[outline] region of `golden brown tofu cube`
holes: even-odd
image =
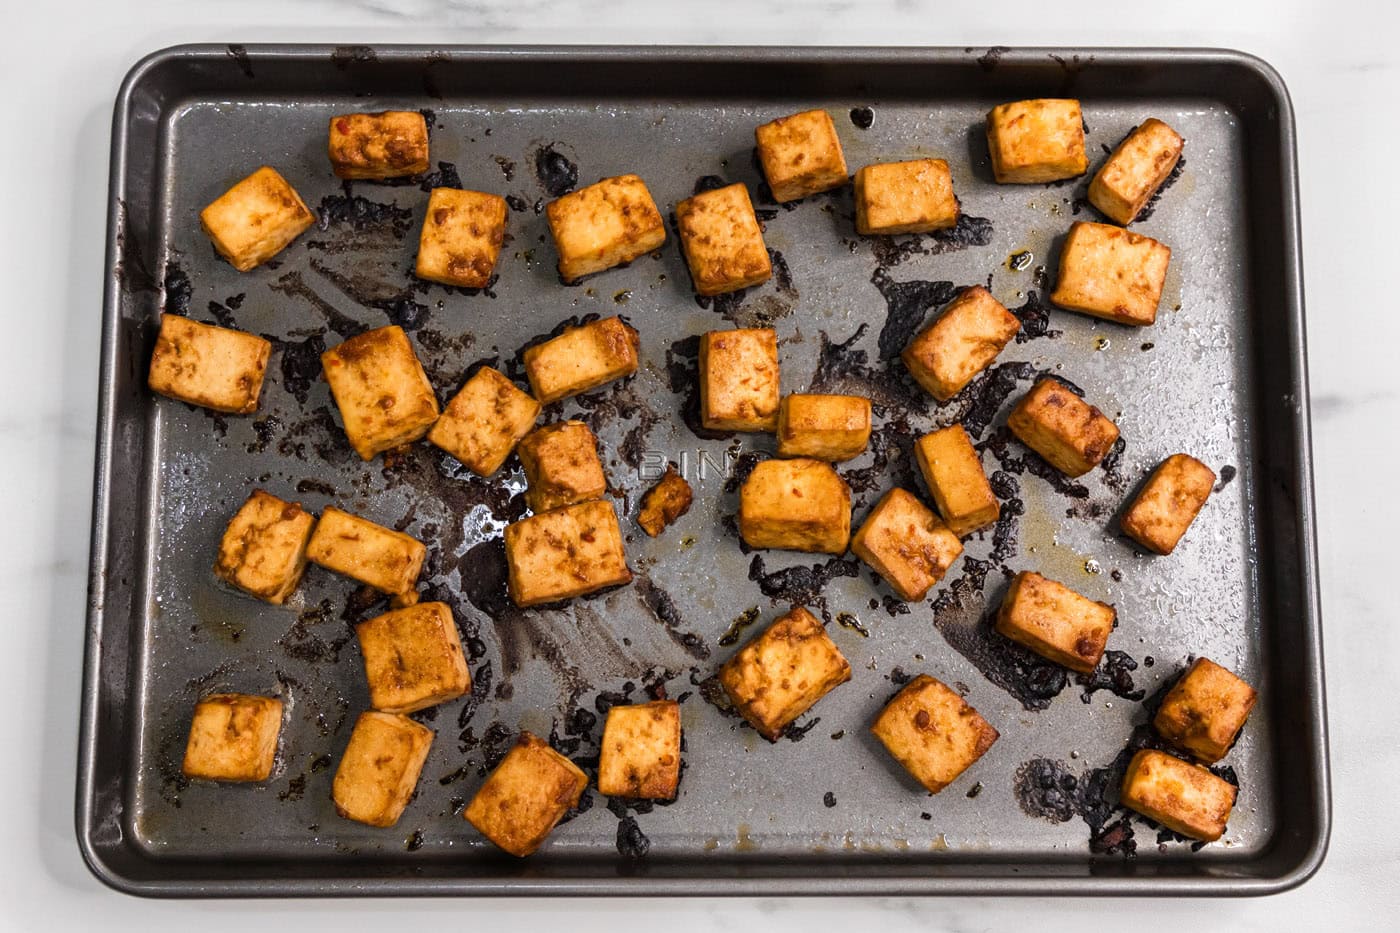
[[[464,818],[498,847],[514,856],[525,857],[536,851],[568,810],[577,804],[588,782],[587,776],[574,763],[529,732],[522,732],[515,745],[488,777],[464,811]]]
[[[506,201],[501,196],[474,191],[435,187],[431,192],[420,236],[415,272],[419,278],[448,285],[470,288],[485,288],[492,279],[505,234],[507,211]]]
[[[546,215],[558,255],[558,273],[567,282],[629,262],[660,247],[666,240],[664,223],[650,193],[640,177],[633,173],[605,179],[559,198],[546,206]]]
[[[999,733],[956,692],[929,675],[920,674],[907,684],[885,707],[870,729],[893,756],[928,792],[936,794],[944,789],[988,751],[999,737]]]
[[[766,460],[756,465],[741,488],[738,522],[741,538],[751,548],[770,548],[836,554],[844,553],[850,540],[851,496],[849,487],[828,463],[808,458]]]
[[[323,509],[307,547],[307,556],[310,561],[329,570],[345,575],[388,595],[406,594],[416,584],[426,553],[425,545],[410,536],[333,507]]]
[[[639,364],[639,340],[637,332],[619,318],[612,317],[569,328],[560,335],[524,351],[523,362],[534,395],[543,405],[585,392],[636,372]]]
[[[434,737],[432,730],[403,715],[367,710],[359,716],[333,780],[332,796],[338,815],[379,828],[391,827],[396,823],[412,797]]]
[[[362,655],[372,708],[383,712],[408,714],[462,696],[470,689],[471,683],[466,658],[450,608],[442,602],[426,602],[391,611],[360,623],[355,629]]]
[[[429,136],[425,115],[416,111],[387,111],[375,113],[351,113],[332,117],[329,122],[328,151],[334,174],[341,179],[383,179],[409,176],[427,171],[429,167]]]
[[[1145,548],[1162,555],[1170,554],[1204,505],[1213,489],[1216,478],[1215,473],[1197,459],[1185,454],[1174,454],[1161,464],[1146,483],[1120,521],[1122,530]]]
[[[482,367],[463,385],[426,436],[429,442],[446,451],[475,473],[484,477],[496,472],[535,423],[541,408],[541,404],[498,371],[489,367]]]
[[[916,460],[940,515],[950,531],[958,537],[964,537],[996,521],[999,516],[999,504],[984,471],[980,457],[962,425],[956,424],[922,436],[915,446]]]
[[[516,606],[524,607],[577,597],[607,587],[630,582],[632,575],[627,565],[617,516],[611,501],[593,500],[539,513],[507,526],[504,535],[509,575],[507,587]]]
[[[518,454],[527,480],[526,503],[536,513],[601,497],[607,492],[607,483],[597,449],[597,439],[587,425],[580,421],[570,420],[536,428],[519,443]]]
[[[842,186],[849,180],[846,164],[833,120],[826,111],[817,109],[798,113],[761,125],[755,131],[759,160],[775,201],[784,203]]]
[[[1088,673],[1094,670],[1105,650],[1107,639],[1115,624],[1116,610],[1111,606],[1088,599],[1063,585],[1033,572],[1022,571],[1014,578],[999,609],[996,628],[999,633],[1048,659],[1080,673]]]
[[[807,457],[835,462],[851,459],[865,452],[871,432],[871,404],[868,398],[845,395],[793,394],[782,398],[777,425],[777,449],[780,457]]]
[[[266,780],[272,772],[278,739],[282,723],[283,705],[280,700],[268,697],[226,693],[207,696],[198,702],[194,711],[182,769],[184,776],[218,781],[253,782]]]
[[[940,581],[963,550],[958,537],[930,510],[912,494],[897,486],[881,498],[852,539],[850,549],[880,575],[903,600],[921,601],[929,589]]]
[[[675,215],[682,246],[696,292],[702,295],[714,295],[735,291],[761,283],[771,277],[771,264],[747,189],[742,183],[703,192],[675,204]]]
[[[306,551],[315,519],[297,503],[288,503],[261,490],[254,490],[229,523],[222,538],[214,570],[218,577],[250,594],[273,604],[282,604],[298,585],[307,562]]]
[[[776,428],[781,394],[776,332],[771,328],[712,331],[701,336],[699,348],[699,366],[701,417],[704,428],[720,431],[772,431]]]
[[[890,235],[924,233],[955,226],[961,212],[954,193],[948,163],[940,159],[918,159],[907,161],[875,164],[862,167],[855,176],[856,229],[862,235]]]
[[[270,341],[248,333],[199,323],[178,315],[164,314],[149,370],[148,385],[156,393],[191,404],[233,414],[247,414],[256,411],[271,347]]]
[[[940,401],[947,401],[963,389],[973,378],[990,364],[1019,331],[1021,322],[982,286],[974,286],[961,291],[935,320],[918,334],[902,352],[901,357],[911,374],[922,387]]]
[[[264,165],[240,181],[200,212],[201,227],[211,239],[216,250],[240,272],[246,272],[274,257],[314,222],[315,217],[293,188],[275,169]]]
[[[1057,283],[1049,299],[1057,306],[1128,325],[1146,326],[1154,323],[1171,255],[1170,248],[1154,239],[1108,224],[1076,222],[1071,228],[1061,251]]]
[[[987,115],[987,135],[994,177],[998,183],[1040,183],[1072,178],[1088,170],[1080,102],[1072,99],[1034,99],[1002,104],[992,109]]]
[[[1008,417],[1008,426],[1017,437],[1063,473],[1071,477],[1082,476],[1103,460],[1118,439],[1119,429],[1097,408],[1087,403],[1055,378],[1041,378],[1021,400]]]
[[[1208,842],[1217,840],[1223,834],[1237,795],[1237,787],[1204,768],[1156,750],[1142,749],[1133,756],[1125,773],[1121,790],[1121,802],[1126,806],[1185,836]]]
[[[1227,754],[1243,727],[1257,699],[1257,693],[1250,685],[1225,668],[1206,658],[1197,659],[1165,697],[1154,720],[1154,727],[1166,739],[1207,764],[1215,763]]]
[[[1155,118],[1148,118],[1122,141],[1095,175],[1088,190],[1088,198],[1093,205],[1115,222],[1124,225],[1130,224],[1169,176],[1179,161],[1185,141],[1167,124]]]
[[[613,706],[609,709],[604,730],[598,768],[598,791],[607,796],[640,799],[669,800],[675,798],[679,780],[681,756],[681,721],[679,705],[675,700],[660,700],[642,704]]]
[[[719,681],[736,709],[758,732],[770,741],[776,741],[783,730],[834,688],[851,678],[850,666],[822,625],[809,611],[799,606],[777,619],[763,632],[732,657],[719,671]]]
[[[649,536],[656,537],[667,527],[689,511],[692,501],[692,491],[690,485],[676,470],[673,464],[668,464],[663,476],[643,497],[638,516],[638,523]]]
[[[368,462],[382,452],[406,445],[425,436],[439,417],[439,409],[435,394],[407,336],[400,326],[391,325],[366,332],[324,352],[321,357],[324,372],[342,419],[348,440],[358,455]]]

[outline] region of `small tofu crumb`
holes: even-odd
[[[690,485],[677,471],[674,464],[668,463],[664,476],[643,496],[637,522],[650,537],[657,537],[663,530],[689,511],[692,501],[692,490]]]
[[[939,793],[982,757],[999,738],[999,733],[956,692],[929,675],[920,674],[891,699],[870,729],[896,760],[930,793]]]
[[[1119,521],[1122,530],[1145,548],[1158,554],[1167,555],[1173,551],[1204,505],[1213,489],[1216,478],[1215,473],[1197,459],[1180,453],[1171,456],[1157,468]]]
[[[751,641],[720,669],[718,679],[737,710],[762,736],[775,742],[783,730],[835,687],[850,680],[850,666],[821,624],[808,610],[799,606],[777,619],[761,634]]]
[[[1223,758],[1234,744],[1256,701],[1257,694],[1253,687],[1225,668],[1207,658],[1197,659],[1164,698],[1153,723],[1158,733],[1202,762],[1212,764]]]
[[[675,798],[679,780],[681,757],[681,721],[679,705],[675,700],[659,700],[642,704],[613,706],[608,711],[600,751],[597,781],[599,792],[607,796],[634,799],[670,800]]]
[[[272,772],[283,713],[283,703],[276,698],[229,693],[208,695],[198,702],[195,708],[182,767],[183,774],[188,777],[231,782],[258,782],[266,780]]]
[[[1238,788],[1204,768],[1156,750],[1144,749],[1137,752],[1128,765],[1121,787],[1121,802],[1126,806],[1185,836],[1208,842],[1217,840],[1223,834],[1237,795]]]
[[[490,774],[464,811],[464,818],[499,848],[522,859],[536,851],[568,810],[576,805],[588,783],[587,775],[571,761],[529,732],[522,732],[515,745]]]

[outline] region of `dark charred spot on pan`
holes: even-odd
[[[986,72],[991,72],[995,70],[999,64],[1002,57],[1005,53],[1011,51],[1008,46],[990,46],[982,55],[977,58],[978,65]]]
[[[1028,473],[1046,481],[1058,493],[1073,500],[1087,500],[1090,496],[1088,488],[1066,476],[1033,451],[1018,444],[1013,444],[1014,438],[1009,429],[1000,426],[986,440],[976,445],[978,450],[990,451],[1005,472],[1017,475]]]
[[[323,233],[329,232],[334,228],[347,228],[358,233],[373,232],[389,235],[395,240],[402,240],[408,232],[412,222],[413,209],[398,206],[395,202],[377,202],[360,195],[353,194],[350,182],[344,182],[341,194],[323,196],[316,211],[316,228]],[[326,249],[323,244],[310,247]]]
[[[704,192],[714,190],[725,187],[729,184],[725,179],[717,175],[705,175],[696,179],[693,188],[693,194],[700,194]]]
[[[1091,702],[1093,694],[1100,690],[1108,690],[1118,697],[1134,702],[1142,700],[1146,694],[1145,689],[1136,687],[1132,674],[1139,666],[1136,660],[1121,650],[1107,649],[1094,671],[1088,674],[1076,674],[1076,681],[1083,689],[1081,700],[1086,704]]]
[[[405,841],[405,850],[409,852],[415,852],[422,848],[424,841],[424,835],[422,829],[415,829]]]
[[[889,360],[898,356],[917,332],[929,310],[946,304],[962,290],[951,281],[894,281],[885,268],[877,268],[870,280],[886,302],[886,319],[878,337],[879,359]]]
[[[265,452],[276,435],[276,433],[282,426],[281,420],[274,415],[267,415],[252,422],[251,426],[255,436],[255,440],[245,445],[245,450],[251,454],[257,454]]]
[[[340,70],[344,70],[354,65],[370,64],[377,62],[377,56],[372,47],[365,45],[344,45],[334,47],[330,57],[332,63]]]
[[[760,611],[757,606],[748,608],[733,619],[728,627],[718,640],[718,644],[723,647],[731,646],[737,644],[746,629],[759,619]]]
[[[887,272],[914,256],[940,255],[990,244],[994,234],[994,225],[990,219],[962,213],[954,226],[926,234],[885,235],[862,237],[861,241],[868,242],[879,269]]]
[[[232,59],[244,76],[250,79],[254,78],[254,73],[248,53],[245,46],[241,44],[227,44],[226,49],[227,56]]]
[[[822,801],[824,806],[828,808],[834,808],[837,804],[837,799],[833,791],[826,791],[823,795]]]
[[[1103,472],[1103,482],[1111,489],[1116,492],[1121,493],[1125,491],[1129,484],[1129,479],[1122,471],[1122,460],[1126,447],[1126,440],[1120,436],[1111,447],[1101,462],[1100,466]]]
[[[809,383],[809,392],[820,393],[863,395],[871,399],[873,403],[913,414],[921,414],[927,411],[928,397],[912,380],[902,368],[894,370],[886,364],[877,368],[871,365],[868,352],[856,346],[869,330],[869,322],[862,322],[848,339],[842,342],[834,342],[825,331],[819,331],[820,343],[817,365]]]
[[[960,421],[971,437],[978,440],[996,419],[1006,402],[1022,383],[1029,383],[1035,379],[1037,371],[1032,364],[1023,362],[1009,362],[994,365],[981,373],[947,405],[955,407],[953,413],[956,421]]]
[[[529,205],[527,201],[518,195],[511,194],[505,197],[506,202],[511,211],[519,213],[525,212],[529,210]]]
[[[1033,253],[1028,250],[1021,250],[1013,253],[1009,255],[1005,264],[1009,270],[1018,272],[1027,270],[1033,261],[1034,257]]]
[[[662,419],[661,414],[655,411],[631,379],[624,379],[612,383],[602,389],[574,397],[574,402],[582,411],[578,417],[597,435],[605,426],[634,421],[617,448],[617,453],[632,469],[640,469],[643,457],[648,448],[647,437]]]
[[[758,583],[760,591],[772,600],[803,606],[816,607],[825,622],[830,623],[831,619],[823,592],[831,580],[841,577],[855,577],[859,575],[860,563],[835,557],[821,564],[793,566],[770,572],[766,568],[762,555],[754,554],[749,567],[748,578]]]
[[[298,342],[278,341],[280,352],[280,366],[283,388],[295,398],[299,404],[305,405],[312,385],[322,374],[321,354],[328,348],[321,334],[313,334]]]
[[[904,418],[883,422],[872,431],[869,442],[871,461],[867,467],[846,470],[842,475],[856,498],[853,502],[855,509],[865,505],[868,496],[884,489],[887,480],[892,480],[894,485],[915,489],[916,461],[913,450],[919,431]]]
[[[1062,336],[1062,331],[1050,328],[1050,306],[1042,297],[1042,291],[1035,289],[1031,289],[1026,292],[1026,301],[1018,307],[1008,309],[1020,322],[1021,326],[1015,337],[1016,343],[1025,343],[1031,340],[1045,337],[1053,339]]]
[[[194,406],[187,406],[198,411],[206,417],[210,422],[214,432],[217,437],[222,438],[226,437],[228,429],[228,423],[224,414],[207,408]]]
[[[740,715],[720,682],[717,674],[712,674],[708,677],[700,678],[698,669],[690,674],[690,684],[696,687],[702,700],[727,717],[739,719]]]
[[[173,261],[167,261],[162,287],[163,295],[163,313],[187,316],[189,310],[193,289],[190,277],[179,264]]]
[[[875,117],[875,112],[871,107],[865,106],[852,108],[849,112],[849,116],[853,125],[859,129],[864,130],[870,129],[873,125]]]
[[[1232,465],[1225,465],[1220,468],[1218,476],[1218,481],[1213,491],[1218,492],[1222,491],[1237,475],[1237,468]]]
[[[909,674],[901,666],[897,666],[892,669],[888,675],[888,680],[895,686],[901,688],[907,685],[913,679],[913,675]]]
[[[836,623],[842,627],[855,632],[863,638],[867,638],[871,635],[869,629],[853,614],[849,612],[840,612],[835,617]]]
[[[666,630],[668,635],[692,657],[697,660],[707,660],[710,656],[710,650],[699,635],[686,629],[684,620],[672,597],[642,573],[634,576],[633,585],[640,595],[645,608]]]
[[[338,492],[334,486],[322,480],[305,478],[296,483],[296,491],[300,494],[314,493],[334,498]]]
[[[1043,758],[1035,758],[1023,763],[1015,773],[1013,781],[1014,794],[1023,812],[1032,817],[1043,819],[1053,823],[1065,823],[1079,815],[1080,809],[1078,798],[1079,779],[1064,762]]]
[[[1163,194],[1176,183],[1183,172],[1187,161],[1183,154],[1179,159],[1168,176],[1151,196],[1147,203],[1132,221],[1136,224],[1151,218]]]
[[[791,723],[783,730],[782,735],[790,741],[795,743],[804,740],[808,733],[820,723],[822,717],[818,716],[811,719],[806,723],[800,725],[796,722]]]
[[[291,424],[279,439],[276,448],[279,455],[295,457],[299,460],[308,461],[319,458],[318,462],[341,467],[351,462],[354,455],[347,442],[343,431],[326,406],[320,406],[312,411],[305,417]]]
[[[285,789],[277,794],[277,799],[282,802],[300,800],[304,794],[306,787],[307,779],[305,774],[299,774],[289,779],[287,786]]]
[[[454,163],[445,161],[439,161],[437,170],[426,174],[417,180],[421,191],[430,192],[435,188],[446,188],[459,189],[463,187],[458,171]]]
[[[313,257],[309,263],[311,270],[359,305],[377,310],[385,314],[390,323],[401,327],[407,331],[418,330],[428,319],[428,307],[414,299],[412,288],[401,289],[387,283],[372,272],[359,267],[352,267],[352,271],[340,273],[318,259]]]
[[[356,321],[338,310],[305,282],[299,271],[294,270],[285,273],[267,286],[274,292],[303,300],[324,317],[330,330],[345,339],[359,335],[370,328]]]
[[[730,474],[726,481],[724,488],[725,493],[730,494],[737,493],[748,479],[755,467],[767,457],[764,453],[753,451],[746,451],[736,458]]]
[[[341,620],[354,625],[387,611],[389,598],[384,594],[367,585],[363,585],[349,592],[340,615]]]
[[[683,421],[694,436],[710,440],[731,438],[735,433],[715,430],[704,427],[701,418],[698,357],[700,336],[689,336],[673,342],[667,349],[665,355],[665,366],[670,392],[682,395],[680,411]]]
[[[287,656],[308,663],[337,663],[341,651],[354,637],[353,629],[342,623],[330,599],[323,599],[316,606],[302,611],[288,630],[276,642]]]
[[[552,143],[535,149],[533,160],[536,178],[543,190],[552,198],[557,198],[573,190],[577,186],[579,177],[578,166],[556,148],[560,143]]]
[[[516,167],[516,163],[512,160],[500,155],[494,155],[493,160],[501,170],[505,180],[508,182],[513,181]]]

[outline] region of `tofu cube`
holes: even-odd
[[[696,292],[707,296],[736,291],[766,281],[771,275],[771,263],[747,189],[744,184],[734,184],[697,194],[676,204],[675,215],[682,246]]]
[[[358,718],[333,780],[332,795],[337,813],[343,817],[380,828],[391,827],[397,822],[414,793],[434,737],[434,731],[404,715],[365,710]]]
[[[426,553],[425,545],[410,536],[333,507],[323,509],[307,547],[307,557],[313,563],[351,578],[391,596],[407,593],[415,587]]]
[[[1171,456],[1158,467],[1144,486],[1120,521],[1122,530],[1146,549],[1162,555],[1170,554],[1204,505],[1213,489],[1216,477],[1212,470],[1191,456],[1179,453]]]
[[[780,457],[805,457],[836,462],[852,459],[865,451],[871,434],[871,404],[868,398],[845,395],[793,394],[782,398],[777,427],[777,450]]]
[[[664,221],[642,179],[633,173],[605,179],[559,198],[546,206],[546,216],[557,251],[559,275],[567,282],[629,262],[660,247],[666,240]]]
[[[416,111],[386,111],[375,113],[353,113],[334,116],[329,120],[328,153],[335,177],[349,180],[398,178],[425,172],[429,169],[429,132],[424,114]]]
[[[366,332],[324,352],[321,357],[324,373],[340,413],[349,442],[359,456],[368,461],[380,453],[410,444],[426,435],[438,418],[439,410],[435,394],[407,336],[400,326],[391,325]]]
[[[980,457],[962,424],[955,424],[921,437],[915,445],[916,461],[940,515],[950,531],[960,539],[995,522],[999,516],[999,503],[985,474]]]
[[[1097,408],[1087,403],[1056,379],[1047,377],[1039,380],[1008,416],[1008,426],[1019,439],[1067,476],[1078,477],[1092,469],[1105,457],[1118,439],[1119,429]]]
[[[1073,99],[1034,99],[1002,104],[992,109],[987,115],[987,135],[994,178],[999,183],[1041,183],[1070,178],[1083,174],[1087,169],[1083,124],[1080,103]]]
[[[214,570],[215,575],[243,591],[273,604],[281,605],[298,585],[307,563],[306,552],[315,519],[297,503],[288,503],[261,490],[254,490],[229,523],[222,537]]]
[[[484,477],[494,474],[504,463],[519,442],[533,427],[541,408],[541,404],[497,370],[483,366],[470,378],[448,404],[427,435],[429,442],[446,451],[475,473]]]
[[[851,551],[878,573],[904,601],[921,601],[929,589],[940,581],[963,550],[958,537],[915,496],[897,486],[882,497],[851,540]]]
[[[1092,179],[1088,192],[1090,202],[1113,221],[1125,226],[1131,223],[1172,172],[1180,159],[1184,144],[1183,138],[1167,124],[1155,118],[1149,118],[1131,132],[1119,145]]]
[[[569,328],[556,337],[524,350],[523,361],[533,394],[543,405],[593,389],[636,372],[639,364],[639,339],[635,330],[616,316]]]
[[[862,235],[889,235],[926,233],[955,226],[960,216],[959,203],[953,191],[951,174],[947,162],[940,159],[918,159],[907,161],[874,164],[863,167],[855,175],[856,230]]]
[[[885,707],[870,730],[915,780],[931,793],[939,793],[984,755],[999,738],[999,733],[955,691],[930,675],[920,674],[907,684]]]
[[[678,473],[673,464],[668,464],[665,474],[643,497],[638,516],[638,523],[650,537],[656,537],[667,527],[689,511],[692,501],[692,490],[689,483]]]
[[[1076,222],[1071,228],[1061,251],[1058,279],[1049,300],[1056,306],[1128,325],[1146,326],[1154,323],[1171,255],[1170,248],[1154,239],[1108,224]]]
[[[701,336],[699,348],[699,370],[702,426],[710,430],[754,432],[776,430],[781,394],[776,332],[771,328],[712,331]]]
[[[447,285],[468,288],[485,288],[492,279],[505,234],[507,211],[506,201],[500,196],[475,191],[436,187],[431,192],[420,236],[415,272],[419,278]]]
[[[632,575],[627,565],[617,516],[611,501],[593,500],[539,513],[508,525],[504,533],[508,570],[508,589],[516,606],[524,607],[573,598],[605,588],[630,582]]]
[[[947,401],[957,394],[979,373],[990,365],[1020,329],[1020,321],[982,286],[974,286],[961,291],[933,322],[915,336],[900,356],[911,374],[923,388],[940,401]]]
[[[723,665],[718,674],[719,681],[735,708],[768,741],[776,741],[783,730],[834,688],[851,679],[850,666],[819,620],[803,607],[798,606],[776,620]]]
[[[1156,750],[1142,749],[1133,756],[1124,775],[1120,796],[1122,804],[1180,834],[1206,842],[1216,841],[1223,834],[1237,795],[1237,787],[1204,768]]]
[[[1229,752],[1257,700],[1256,691],[1232,672],[1204,657],[1197,659],[1165,697],[1154,720],[1154,728],[1166,739],[1208,765],[1217,762]]]
[[[471,686],[467,662],[451,610],[444,602],[426,602],[391,611],[361,623],[355,629],[364,663],[371,705],[376,710],[389,713],[411,713],[462,696]]]
[[[518,453],[528,484],[525,494],[527,504],[535,513],[603,497],[607,490],[607,482],[597,450],[597,438],[584,422],[573,420],[539,427],[530,432],[520,443]]]
[[[675,700],[660,700],[643,704],[614,706],[609,709],[604,730],[598,768],[598,791],[606,796],[636,799],[671,800],[677,795],[681,758],[681,721],[679,705]]]
[[[833,120],[827,111],[818,109],[797,113],[756,127],[755,135],[759,160],[775,201],[785,203],[845,185],[849,179],[847,168]]]
[[[283,703],[276,698],[229,693],[208,695],[196,703],[181,771],[186,777],[231,782],[257,782],[266,780],[272,772],[283,713]]]
[[[201,225],[216,249],[238,271],[247,272],[278,254],[315,221],[314,215],[287,181],[273,168],[264,165],[239,182],[203,209],[200,214]]]
[[[178,315],[164,314],[149,370],[148,384],[152,391],[177,400],[231,414],[248,414],[257,410],[261,388],[271,349],[270,341],[249,333],[199,323]]]
[[[491,773],[465,809],[464,818],[498,847],[512,855],[523,858],[536,851],[568,810],[577,805],[588,780],[587,775],[566,757],[529,732],[521,732],[516,744]]]
[[[795,550],[839,555],[846,551],[850,539],[851,495],[849,487],[828,463],[810,458],[765,460],[756,465],[741,488],[738,524],[742,539],[749,547]]]
[[[1033,572],[1023,571],[1014,578],[1000,607],[995,628],[997,632],[1048,659],[1080,673],[1092,672],[1103,655],[1108,637],[1115,625],[1116,610],[1111,606],[1088,599],[1063,585]]]

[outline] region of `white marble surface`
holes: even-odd
[[[57,929],[318,928],[366,922],[610,929],[644,924],[665,929],[841,927],[973,931],[1033,925],[1038,931],[1130,922],[1142,930],[1191,926],[1251,930],[1400,928],[1400,844],[1392,792],[1400,764],[1400,723],[1394,691],[1400,636],[1387,588],[1393,568],[1386,532],[1400,524],[1386,459],[1398,456],[1393,229],[1398,207],[1392,162],[1400,140],[1394,113],[1400,90],[1397,15],[1382,3],[1195,2],[1050,4],[1015,0],[950,9],[917,0],[778,2],[716,0],[686,5],[643,0],[574,4],[556,0],[365,0],[357,4],[282,0],[119,2],[8,5],[8,38],[0,69],[7,96],[0,164],[5,194],[0,240],[5,322],[13,355],[1,369],[7,406],[0,419],[6,504],[0,550],[7,601],[3,646],[8,659],[0,684],[0,747],[11,749],[0,773],[4,844],[0,851],[0,927]],[[1290,86],[1298,117],[1335,816],[1331,852],[1318,877],[1295,891],[1267,899],[1239,901],[1010,900],[732,900],[475,902],[423,901],[161,903],[108,892],[87,874],[73,838],[72,803],[93,444],[110,104],[121,75],[142,53],[177,42],[231,41],[1048,45],[1060,44],[1230,46],[1258,53],[1279,68]]]

